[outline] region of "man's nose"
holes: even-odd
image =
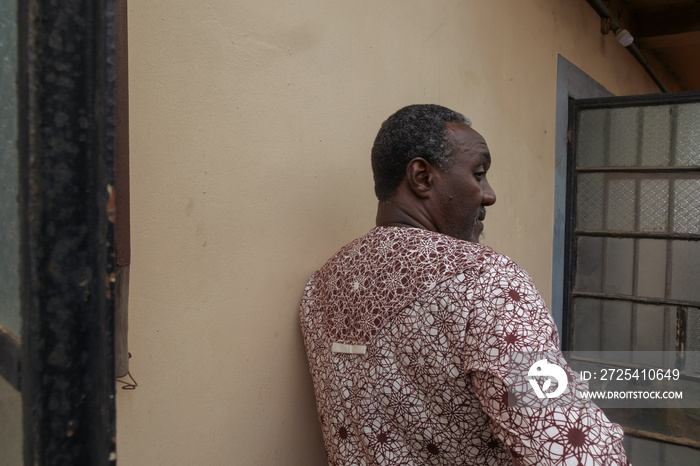
[[[483,192],[482,205],[488,206],[493,205],[496,201],[496,196],[495,192],[488,181],[486,181]]]

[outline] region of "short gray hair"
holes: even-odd
[[[431,104],[418,104],[404,107],[393,114],[383,123],[375,139],[371,154],[371,159],[375,185],[375,194],[380,202],[390,201],[405,175],[406,166],[414,158],[421,157],[431,164],[439,167],[444,170],[449,166],[448,156],[452,149],[447,134],[446,122],[456,122],[471,125],[469,119],[459,113],[442,106]]]

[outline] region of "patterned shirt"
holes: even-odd
[[[378,227],[341,249],[309,279],[301,302],[300,318],[326,450],[331,466],[414,465],[628,465],[622,445],[623,431],[590,402],[582,409],[532,409],[514,403],[504,382],[508,376],[504,356],[519,351],[549,351],[560,355],[557,328],[529,276],[518,265],[484,245],[466,242],[420,228]],[[570,380],[576,378],[567,365]]]

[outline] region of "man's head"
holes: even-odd
[[[446,122],[458,122],[470,125],[470,121],[463,115],[445,107],[431,104],[419,104],[404,107],[393,114],[383,123],[375,139],[371,155],[375,186],[375,193],[380,202],[386,202],[393,196],[404,177],[407,165],[414,158],[421,157],[431,164],[444,169],[448,168],[448,156],[451,149],[446,126]]]
[[[437,105],[414,105],[401,109],[384,122],[377,136],[372,151],[372,164],[375,181],[375,191],[379,200],[378,225],[399,225],[419,227],[435,231],[468,241],[477,242],[482,231],[486,207],[496,202],[495,193],[486,179],[491,160],[487,145],[481,135],[471,128],[467,119],[461,114]]]

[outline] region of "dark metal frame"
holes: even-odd
[[[19,1],[18,18],[19,44],[19,130],[20,222],[21,340],[0,331],[0,374],[22,392],[25,465],[106,465],[115,463],[114,306],[113,274],[114,270],[113,232],[107,216],[108,186],[114,184],[114,0]]]

